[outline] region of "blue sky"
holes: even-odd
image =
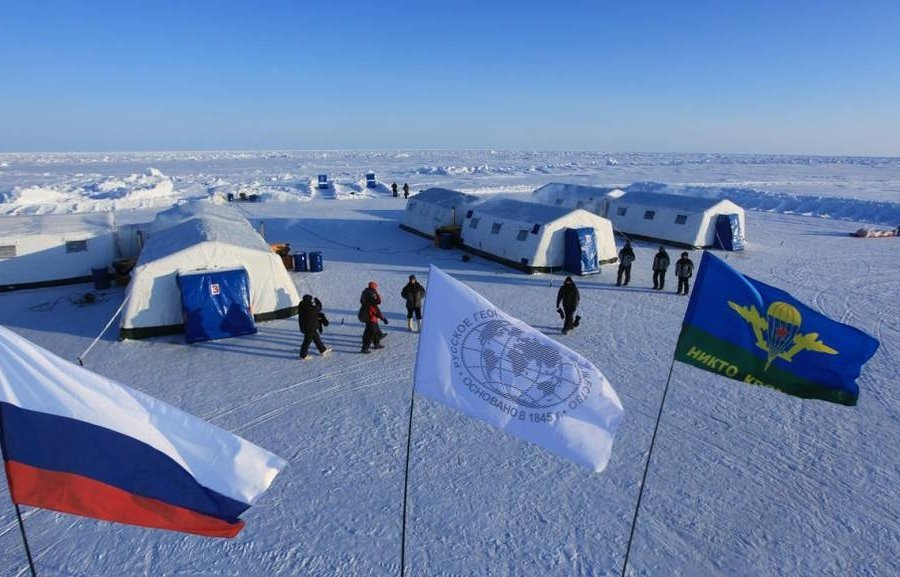
[[[826,2],[809,0],[735,2],[682,0],[675,2],[540,1],[396,0],[209,2],[204,0],[51,2],[7,2],[0,12],[0,151],[95,151],[288,148],[485,148],[563,150],[832,154],[900,156],[900,3],[893,1]]]

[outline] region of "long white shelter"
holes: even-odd
[[[607,211],[609,199],[625,193],[617,188],[607,188],[565,183],[548,183],[533,191],[532,196],[534,201],[544,204],[572,209],[581,208],[605,217]]]
[[[0,291],[42,287],[91,281],[93,268],[106,270],[116,258],[122,258],[116,246],[115,224],[112,212],[96,213],[0,216],[0,284]]]
[[[597,265],[617,261],[617,255],[612,225],[607,219],[582,209],[571,209],[512,199],[495,197],[473,206],[466,212],[461,232],[462,249],[526,272],[550,272],[564,269],[567,259],[566,230],[589,230],[595,246]]]
[[[244,217],[232,208],[203,202],[194,202],[175,207],[157,215],[134,269],[121,322],[121,337],[126,338],[140,338],[183,331],[182,301],[178,280],[178,273],[245,268],[249,277],[250,305],[255,321],[289,316],[295,313],[300,300],[297,290],[281,260]]]
[[[610,199],[607,215],[617,231],[631,237],[664,242],[675,245],[694,248],[716,247],[737,250],[736,245],[743,246],[745,231],[745,218],[743,209],[731,200],[649,192],[628,192],[620,197]],[[717,234],[717,221],[720,227]]]
[[[429,188],[409,198],[401,221],[400,228],[432,239],[439,228],[461,224],[467,210],[482,200],[477,196],[443,188]]]

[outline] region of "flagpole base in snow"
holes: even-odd
[[[37,575],[26,534],[23,521],[20,510],[19,505],[14,503],[17,519],[22,537],[27,559],[32,577],[37,577]]]

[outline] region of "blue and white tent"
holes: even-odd
[[[719,215],[727,215],[734,222],[733,233],[739,241],[731,244],[743,246],[745,230],[744,209],[729,200],[650,192],[629,192],[619,197],[610,199],[607,215],[616,230],[630,237],[659,241],[674,245],[695,248],[725,246],[716,242],[716,220]]]
[[[182,332],[184,328],[182,293],[178,283],[179,274],[240,268],[246,269],[250,288],[249,307],[256,321],[289,316],[295,313],[300,300],[297,290],[281,260],[244,217],[231,207],[195,202],[175,207],[158,214],[133,271],[121,323],[121,337],[138,338],[163,334]]]
[[[566,229],[585,230],[592,236],[592,243],[596,251],[597,265],[617,261],[617,255],[612,226],[607,219],[582,209],[571,209],[506,198],[492,198],[474,206],[466,212],[461,232],[463,249],[527,272],[544,272],[562,270],[566,264]]]
[[[440,188],[429,188],[409,198],[401,222],[400,228],[429,238],[433,238],[437,229],[445,226],[460,225],[467,211],[481,201],[480,197],[453,190]]]

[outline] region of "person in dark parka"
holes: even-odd
[[[418,283],[415,275],[409,275],[408,283],[404,287],[401,292],[401,297],[405,299],[407,312],[407,326],[410,331],[419,331],[422,317],[422,306],[426,293],[425,288]],[[413,315],[415,318],[415,330],[413,327]]]
[[[408,183],[404,183],[403,187],[404,197],[406,199],[408,199],[409,195],[409,191],[410,189]]]
[[[653,277],[654,289],[659,290],[664,290],[665,277],[670,261],[668,254],[663,246],[660,246],[658,251],[654,258],[652,267],[653,273]]]
[[[396,182],[393,182],[391,186],[392,193],[393,197],[398,197],[398,186]]]
[[[626,241],[624,246],[619,252],[619,263],[616,286],[627,286],[630,281],[631,266],[635,259],[635,255],[631,245],[630,241]]]
[[[574,282],[570,276],[567,276],[558,292],[556,302],[557,310],[561,306],[564,313],[564,325],[561,334],[565,334],[577,325],[581,317],[575,317],[575,312],[579,303],[580,297],[579,292]]]
[[[311,343],[315,344],[317,349],[321,355],[327,356],[332,350],[324,345],[319,335],[321,324],[321,319],[322,303],[318,298],[314,298],[312,295],[306,294],[303,297],[301,302],[298,307],[298,320],[300,329],[304,336],[303,341],[301,345],[299,358],[302,360],[307,358],[309,347]]]
[[[381,342],[385,335],[380,328],[378,322],[380,320],[386,324],[389,323],[382,313],[380,307],[382,300],[377,290],[378,284],[372,280],[363,291],[360,298],[360,303],[359,320],[365,323],[365,327],[362,339],[362,345],[361,352],[367,354],[371,352],[369,348],[380,349],[384,348]]]
[[[675,269],[675,273],[678,280],[678,289],[677,294],[687,295],[690,289],[690,278],[692,277],[694,265],[687,252],[683,252],[680,259],[676,262]]]

